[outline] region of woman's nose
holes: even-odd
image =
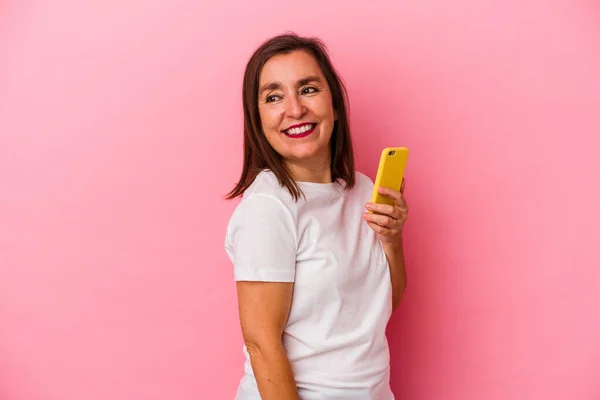
[[[306,108],[299,97],[294,95],[287,97],[287,103],[286,112],[287,116],[292,117],[290,118],[298,119],[303,116],[306,112]]]

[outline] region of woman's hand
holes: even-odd
[[[402,188],[398,191],[384,187],[380,187],[379,193],[394,200],[394,205],[367,203],[366,206],[367,211],[371,211],[373,213],[365,212],[362,217],[374,231],[378,234],[384,245],[389,245],[393,246],[402,244],[402,229],[407,219],[408,211],[408,206],[403,194],[405,185],[403,181]]]

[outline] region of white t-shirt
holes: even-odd
[[[380,241],[376,235],[362,218],[365,203],[370,200],[373,183],[367,176],[357,172],[355,188],[346,192],[341,182],[327,184],[300,182],[299,184],[306,197],[295,202],[285,187],[280,186],[276,177],[271,171],[262,171],[248,189],[232,215],[227,228],[225,249],[233,264],[235,280],[294,282],[291,308],[283,336],[283,344],[292,368],[301,400],[394,400],[389,384],[389,352],[385,331],[392,309],[391,284],[388,263]],[[245,373],[238,388],[236,400],[261,400],[246,347],[243,347],[246,358],[244,367]]]

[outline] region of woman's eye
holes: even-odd
[[[266,100],[267,103],[276,101],[280,98],[279,97],[278,95],[271,95],[267,97]]]
[[[316,93],[318,90],[316,88],[312,87],[306,87],[308,88],[304,88],[302,91],[303,94],[309,94]]]

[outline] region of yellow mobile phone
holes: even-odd
[[[408,149],[405,147],[389,147],[382,150],[373,190],[371,202],[374,203],[393,205],[395,201],[377,192],[380,186],[387,187],[399,191],[401,187],[404,178],[404,174],[408,158]]]

